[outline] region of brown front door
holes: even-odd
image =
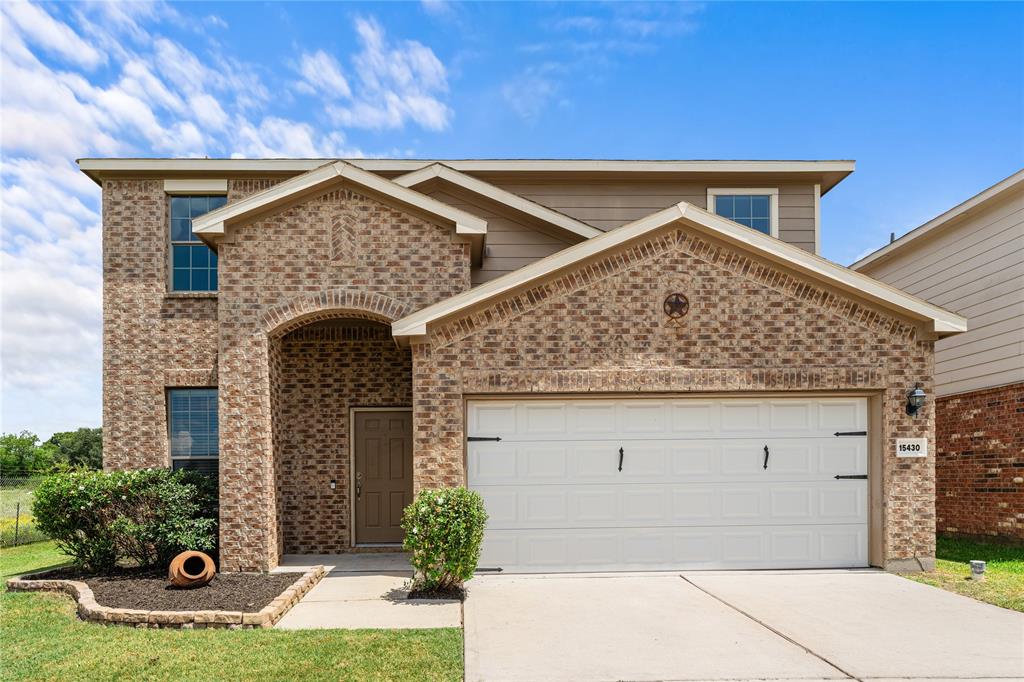
[[[355,513],[356,544],[402,543],[404,534],[400,525],[403,510],[412,500],[412,412],[407,410],[375,411],[356,411],[354,419]]]

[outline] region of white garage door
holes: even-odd
[[[516,572],[829,567],[867,566],[867,400],[837,399],[668,399],[471,401],[468,407],[468,484],[483,496],[490,517],[479,566]]]

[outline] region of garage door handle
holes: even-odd
[[[838,479],[867,479],[869,475],[865,474],[860,474],[858,475],[837,475],[833,478]]]
[[[622,471],[623,462],[624,454],[624,450],[621,446],[619,452],[619,460],[618,471]]]
[[[766,470],[768,465],[769,455],[769,448],[766,444],[764,447],[764,458],[763,469]]]

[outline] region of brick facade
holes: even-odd
[[[276,338],[298,325],[331,318],[368,319],[388,323],[402,315],[470,288],[469,244],[459,241],[450,227],[433,224],[345,188],[323,194],[249,224],[231,228],[220,244],[219,336],[221,535],[222,570],[264,570],[276,564],[279,552],[294,540],[279,533],[278,519],[290,518],[289,505],[295,501],[284,488],[279,496],[276,469],[289,466],[287,437],[282,428],[275,433],[271,423],[286,424],[289,417],[283,410],[286,392],[271,383],[271,366],[281,371],[279,384],[288,383],[289,344],[277,344]],[[340,259],[335,231],[342,227],[356,255]],[[330,462],[339,456],[329,443],[306,455]],[[336,515],[327,522],[332,529],[347,521]],[[346,436],[335,433],[327,443],[341,442]]]
[[[994,536],[1024,542],[1024,382],[1011,385],[940,398],[937,402],[936,441],[937,528],[939,532],[970,536]]]
[[[108,469],[166,467],[170,463],[165,393],[168,387],[217,386],[218,302],[215,295],[169,294],[169,199],[160,180],[108,180],[103,183],[103,390],[104,466]]]
[[[867,391],[883,395],[884,554],[888,566],[931,565],[934,555],[934,460],[896,459],[894,438],[932,436],[934,411],[928,407],[912,418],[904,410],[906,389],[920,381],[931,394],[933,341],[920,337],[917,328],[703,237],[673,227],[653,237],[579,267],[556,280],[522,292],[431,330],[426,342],[414,344],[414,387],[415,487],[463,484],[464,400],[465,395],[617,392],[633,394],[650,392]],[[667,319],[661,307],[666,296],[678,290],[689,296],[690,312],[680,325]]]
[[[470,245],[445,228],[348,189],[332,191],[230,229],[219,244],[220,290],[216,296],[167,293],[167,199],[158,180],[121,180],[104,182],[104,381],[105,467],[122,468],[168,465],[165,390],[174,386],[218,386],[220,399],[221,570],[265,570],[275,565],[281,552],[329,552],[349,549],[348,407],[414,405],[414,486],[464,484],[464,397],[482,394],[819,391],[860,391],[883,397],[884,552],[887,562],[928,561],[934,556],[934,460],[895,460],[892,444],[896,436],[931,436],[934,412],[930,404],[914,419],[903,411],[906,388],[920,381],[931,396],[933,342],[912,325],[675,225],[581,266],[560,278],[492,302],[466,316],[439,325],[409,349],[398,348],[383,325],[470,288]],[[665,319],[661,301],[673,291],[686,292],[692,309],[680,326]],[[272,185],[271,180],[232,180],[230,201]]]
[[[387,326],[368,322],[335,321],[311,324],[297,329],[277,340],[279,361],[272,369],[272,386],[277,386],[274,424],[277,488],[280,504],[279,526],[284,553],[321,553],[344,552],[350,548],[350,473],[349,410],[353,407],[411,407],[411,357],[410,350],[396,345]],[[330,480],[338,481],[336,489],[330,489]]]

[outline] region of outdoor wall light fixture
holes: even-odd
[[[920,383],[917,383],[914,389],[908,391],[906,409],[907,414],[912,416],[916,414],[921,407],[925,404],[927,397]]]

